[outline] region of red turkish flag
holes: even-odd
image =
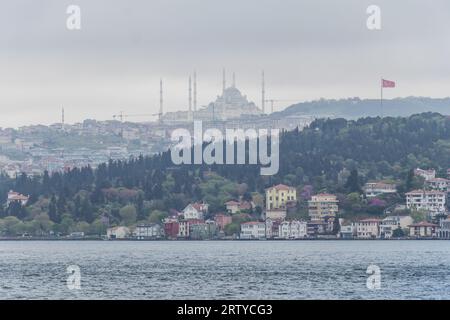
[[[394,81],[390,81],[388,80],[382,79],[382,87],[385,88],[395,88],[396,85]]]

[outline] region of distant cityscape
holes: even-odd
[[[150,122],[137,122],[125,121],[130,117],[142,118],[147,115],[134,115],[121,112],[112,116],[112,120],[106,121],[86,120],[81,123],[69,124],[65,123],[64,114],[64,109],[61,110],[61,122],[47,126],[43,125],[33,125],[17,128],[0,128],[0,172],[14,178],[17,174],[24,173],[31,176],[36,175],[42,175],[46,170],[50,173],[67,170],[71,168],[89,166],[96,168],[98,164],[107,162],[111,160],[124,160],[141,155],[149,155],[163,152],[171,146],[170,135],[173,130],[180,128],[186,128],[192,131],[194,119],[202,121],[205,129],[212,127],[220,129],[231,128],[247,129],[252,128],[291,130],[304,127],[313,121],[315,117],[311,115],[295,115],[284,117],[265,114],[265,103],[271,103],[273,108],[274,100],[265,99],[264,78],[263,81],[261,107],[257,107],[254,102],[249,102],[246,96],[237,88],[234,79],[231,86],[227,87],[224,73],[222,93],[215,101],[202,108],[197,108],[196,88],[192,95],[192,83],[189,79],[189,98],[187,111],[170,112],[163,114],[163,89],[161,80],[160,101],[160,113],[158,113],[158,121]],[[194,89],[196,84],[194,79]]]

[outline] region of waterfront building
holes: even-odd
[[[328,227],[328,223],[321,221],[314,220],[316,221],[311,221],[307,222],[307,229],[308,237],[316,237],[327,232]]]
[[[180,238],[185,239],[189,238],[190,227],[189,222],[188,220],[183,220],[178,222],[178,231],[177,238]]]
[[[355,235],[355,229],[353,225],[343,225],[345,226],[341,226],[339,233],[339,237],[342,239],[353,239]]]
[[[381,221],[380,226],[380,235],[379,233],[380,238],[382,238],[387,239],[392,237],[393,236],[393,232],[397,229],[407,229],[409,225],[413,224],[413,220],[411,216],[388,216]]]
[[[203,224],[205,220],[199,219],[187,219],[179,221],[178,226],[178,233],[177,237],[181,239],[189,239],[191,235],[192,226],[198,224]]]
[[[292,221],[284,221],[279,224],[279,228],[278,237],[284,239],[299,239],[306,238],[308,234],[307,231],[307,222],[294,220]]]
[[[161,226],[161,225],[154,223],[150,224],[141,224],[136,226],[136,228],[134,232],[135,233],[135,237],[140,240],[155,239],[159,239],[163,237],[164,235],[164,230]]]
[[[110,239],[124,239],[129,237],[130,235],[130,230],[128,227],[122,226],[115,226],[117,227],[108,228],[107,231],[107,238]]]
[[[217,235],[217,226],[213,220],[206,220],[208,221],[195,223],[189,225],[190,230],[189,231],[189,238],[193,240],[199,240],[212,239],[216,237]]]
[[[410,237],[421,238],[430,238],[437,237],[438,233],[438,230],[439,226],[435,224],[427,222],[421,222],[410,225],[409,228]]]
[[[240,239],[244,239],[248,240],[253,239],[265,239],[266,237],[266,224],[265,222],[253,221],[249,221],[251,222],[246,222],[241,224],[241,228]]]
[[[443,219],[440,221],[440,225],[439,232],[438,231],[439,238],[446,239],[450,239],[450,220],[448,217],[447,219]]]
[[[378,237],[379,235],[379,227],[381,223],[381,220],[377,219],[364,219],[360,221],[358,221],[353,224],[356,232],[356,237],[362,239],[373,239]]]
[[[338,201],[336,196],[331,194],[322,193],[312,196],[311,200],[308,201],[308,211],[311,221],[318,221],[327,223],[326,231],[330,233],[333,229],[334,221],[338,212]]]
[[[179,232],[179,224],[178,220],[170,219],[171,220],[166,220],[164,223],[164,233],[167,239],[177,239]]]

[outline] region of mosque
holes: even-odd
[[[246,96],[242,94],[240,90],[236,87],[235,76],[233,73],[233,81],[231,86],[227,87],[226,82],[225,70],[223,73],[223,83],[222,94],[218,96],[216,100],[197,110],[196,104],[197,96],[196,76],[194,73],[194,98],[192,104],[192,82],[190,77],[189,80],[189,107],[187,111],[170,112],[166,113],[162,116],[162,121],[167,124],[185,122],[190,122],[195,120],[208,121],[223,121],[264,115],[263,109],[258,108],[255,103],[249,101]],[[264,108],[264,80],[263,78],[262,104],[262,108]]]

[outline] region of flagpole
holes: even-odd
[[[381,106],[381,117],[383,117],[383,80],[382,78],[380,83],[381,87],[381,100],[380,98]]]

